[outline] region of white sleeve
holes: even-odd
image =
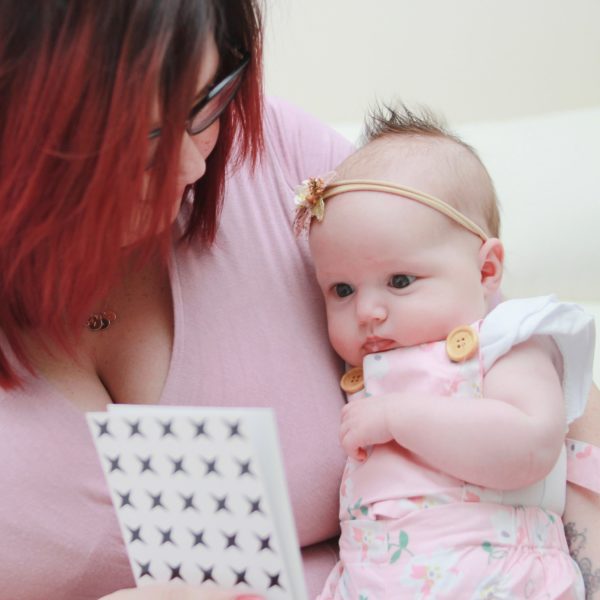
[[[540,297],[510,300],[501,303],[486,316],[481,326],[480,333],[481,354],[484,372],[488,371],[494,363],[514,346],[536,335],[548,335],[553,338],[562,356],[563,362],[563,388],[566,407],[567,423],[571,423],[583,413],[591,386],[595,337],[594,319],[576,304],[559,302],[554,295]]]

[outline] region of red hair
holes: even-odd
[[[195,204],[186,234],[209,243],[214,238],[225,176],[225,166],[234,140],[239,150],[238,159],[256,159],[261,147],[260,52],[260,23],[254,0],[144,0],[81,2],[13,0],[0,3],[0,325],[4,338],[0,351],[0,387],[9,388],[21,382],[13,358],[33,372],[23,341],[24,333],[59,344],[70,351],[94,302],[106,295],[121,274],[126,252],[121,246],[135,227],[145,235],[135,248],[140,260],[167,256],[170,245],[170,223],[184,125],[195,94],[204,44],[212,32],[226,67],[228,46],[243,46],[252,53],[252,60],[237,98],[222,117],[220,138],[202,181],[195,186]],[[153,104],[159,101],[162,133],[153,170],[146,170]],[[145,179],[149,177],[148,191],[143,193]]]

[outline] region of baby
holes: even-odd
[[[318,280],[325,298],[331,344],[351,368],[341,380],[350,400],[343,410],[340,440],[349,457],[340,491],[340,561],[328,580],[320,599],[382,600],[389,598],[584,598],[583,578],[568,552],[560,516],[564,507],[565,473],[564,438],[567,424],[582,414],[591,382],[594,321],[577,306],[558,302],[553,296],[498,302],[505,253],[499,236],[499,212],[491,178],[473,150],[426,115],[417,116],[405,109],[375,116],[367,132],[367,143],[329,176],[307,180],[297,193],[296,231],[307,229]]]

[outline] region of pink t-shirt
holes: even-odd
[[[328,345],[322,300],[314,279],[306,242],[292,237],[293,189],[304,178],[329,171],[352,150],[348,142],[312,118],[280,101],[270,100],[266,109],[266,149],[259,168],[251,174],[245,167],[231,177],[216,243],[210,250],[184,245],[176,247],[171,273],[175,316],[175,333],[172,360],[160,403],[175,405],[271,406],[275,407],[296,523],[304,553],[309,592],[316,595],[335,560],[334,545],[322,542],[338,535],[338,490],[344,459],[338,440],[339,412],[344,400],[338,385],[342,365]],[[0,516],[0,597],[14,600],[95,599],[114,590],[134,585],[121,536],[84,415],[42,379],[31,379],[24,390],[0,393],[0,453],[2,457]]]

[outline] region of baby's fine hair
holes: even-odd
[[[361,148],[379,139],[395,136],[411,136],[435,139],[444,139],[454,143],[466,150],[477,162],[481,169],[485,179],[484,192],[481,197],[476,197],[477,206],[472,206],[473,202],[464,201],[470,206],[455,206],[460,210],[479,213],[485,222],[479,224],[493,237],[500,237],[500,223],[499,204],[492,180],[485,166],[475,149],[453,132],[448,129],[444,119],[425,106],[414,110],[408,108],[405,104],[400,102],[394,106],[379,104],[374,107],[366,118],[360,144]]]

